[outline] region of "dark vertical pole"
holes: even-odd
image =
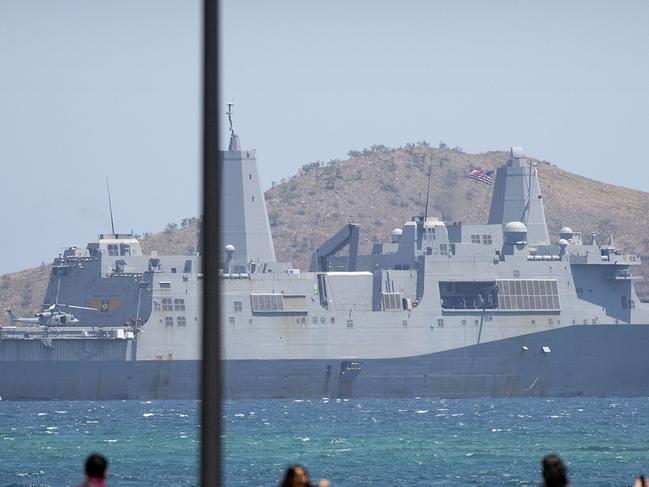
[[[203,211],[202,254],[203,276],[203,318],[201,406],[201,486],[220,486],[221,472],[220,438],[221,424],[221,389],[218,262],[218,251],[220,247],[218,234],[220,215],[220,165],[218,161],[218,33],[218,9],[217,0],[203,0],[203,132],[202,136],[203,152]]]

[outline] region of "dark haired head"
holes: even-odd
[[[92,453],[87,459],[85,465],[85,474],[90,478],[105,478],[107,469],[108,463],[107,459],[103,456],[96,453]]]
[[[285,474],[284,478],[281,484],[281,487],[306,487],[310,486],[310,482],[308,472],[304,466],[297,464],[288,467]]]
[[[567,468],[561,458],[556,455],[548,455],[543,458],[542,464],[544,483],[546,487],[563,487],[568,485],[567,472]]]

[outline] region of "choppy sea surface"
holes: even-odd
[[[535,486],[539,481],[539,461],[545,453],[558,452],[568,463],[573,486],[630,486],[638,473],[649,472],[649,398],[501,399],[473,399],[451,400],[418,398],[399,400],[364,399],[296,401],[231,401],[224,403],[224,459],[225,485],[232,486],[276,486],[287,463],[303,463],[310,469],[312,478],[327,477],[334,486],[416,485]],[[46,486],[75,485],[81,481],[83,460],[90,451],[100,451],[110,458],[110,486],[158,485],[185,486],[197,485],[199,442],[199,402],[187,401],[19,402],[0,401],[0,486]]]

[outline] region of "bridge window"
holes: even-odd
[[[161,306],[159,302],[157,301],[155,301],[153,302],[154,306],[154,311],[159,311],[161,310]]]
[[[231,316],[229,318],[229,324],[235,324],[235,317]]]
[[[475,244],[479,244],[481,243],[480,236],[481,235],[471,235],[471,243]]]
[[[177,319],[177,326],[181,327],[185,327],[186,325],[186,318],[183,316],[178,316]]]
[[[325,317],[321,317],[320,319],[320,323],[323,324],[327,323],[326,322],[326,318]]]
[[[131,254],[131,252],[130,245],[126,244],[120,244],[120,255],[125,256],[130,256]]]
[[[234,301],[234,311],[237,312],[241,312],[242,310],[242,302],[240,301]]]
[[[482,236],[482,243],[485,245],[492,245],[492,235],[490,234],[486,234]]]
[[[444,320],[442,319],[438,319],[437,322],[438,327],[444,327]]]
[[[346,325],[348,328],[352,328],[353,326],[353,320],[349,319],[346,321]]]
[[[185,303],[184,299],[174,299],[174,310],[177,311],[185,311]]]
[[[440,250],[440,255],[448,255],[448,244],[440,244],[439,248]]]
[[[164,318],[164,323],[166,327],[173,327],[173,317],[169,316],[168,316]]]
[[[119,246],[116,244],[108,244],[107,246],[108,254],[111,256],[119,256]]]
[[[184,264],[183,273],[191,273],[192,271],[192,260],[186,260]]]
[[[169,281],[160,281],[159,284],[160,289],[170,290],[171,288],[171,282]]]
[[[173,309],[172,299],[168,298],[164,298],[163,300],[162,298],[162,310],[165,311],[172,311]]]

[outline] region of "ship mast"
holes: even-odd
[[[232,102],[228,103],[227,104],[228,108],[227,112],[229,124],[229,129],[231,137],[235,137],[235,132],[232,118],[233,112],[232,110],[233,104]]]
[[[431,177],[432,171],[432,162],[429,166],[428,176],[427,187],[426,203],[424,217],[424,222],[428,221],[427,220],[429,204],[430,188]]]
[[[232,112],[233,103],[231,102],[227,104],[228,108],[226,113],[228,117],[229,125],[230,136],[229,151],[240,151],[240,146],[239,139],[235,132],[232,116],[233,116],[233,110]]]
[[[112,233],[114,236],[115,232],[113,216],[112,205],[110,192],[109,181],[108,177],[107,175],[106,179],[108,198],[109,208],[111,224]]]

